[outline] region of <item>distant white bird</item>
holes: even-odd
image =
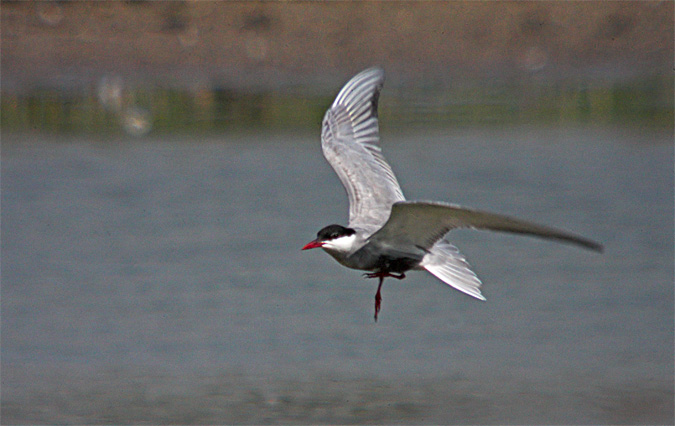
[[[408,270],[426,270],[455,289],[481,300],[485,300],[480,290],[481,282],[458,250],[443,237],[451,230],[458,228],[484,229],[536,236],[576,244],[595,251],[602,251],[602,244],[563,231],[500,215],[439,202],[406,202],[395,175],[381,153],[378,124],[378,98],[385,78],[382,68],[375,67],[363,71],[352,78],[341,90],[323,119],[322,132],[322,147],[324,156],[336,172],[347,192],[349,200],[349,226],[329,225],[319,231],[316,238],[301,249],[321,248],[346,267],[370,272],[363,274],[369,278],[380,278],[375,299],[375,321],[380,310],[382,284],[385,277],[404,279]]]

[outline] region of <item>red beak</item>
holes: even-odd
[[[324,243],[320,241],[316,240],[315,240],[308,243],[303,247],[302,246],[302,250],[306,250],[316,248],[322,247]]]

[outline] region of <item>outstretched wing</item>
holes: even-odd
[[[384,71],[378,67],[365,70],[353,77],[340,91],[331,107],[324,116],[322,131],[322,148],[325,157],[337,174],[345,188],[349,199],[349,227],[376,230],[383,225],[389,216],[391,205],[405,199],[393,171],[382,155],[379,143],[378,112],[378,97],[384,81]]]
[[[390,217],[382,228],[370,237],[369,241],[392,244],[410,244],[423,249],[428,250],[448,232],[453,229],[460,228],[468,228],[489,230],[529,235],[579,245],[585,248],[597,251],[603,251],[602,245],[594,241],[567,232],[502,215],[480,211],[449,204],[430,202],[399,202],[393,205]]]

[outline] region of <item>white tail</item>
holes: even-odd
[[[444,240],[441,240],[432,247],[430,251],[423,259],[420,265],[422,267],[445,283],[458,290],[471,296],[484,301],[486,300],[480,291],[481,281],[471,269],[465,258],[456,247]]]

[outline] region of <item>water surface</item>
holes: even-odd
[[[537,239],[462,230],[450,235],[484,281],[485,304],[449,288],[426,273],[411,273],[405,281],[386,280],[379,323],[372,322],[375,282],[342,267],[321,251],[299,251],[327,223],[346,223],[347,205],[343,188],[321,156],[317,134],[236,132],[200,137],[60,137],[38,134],[2,134],[2,411],[4,423],[492,423],[673,423],[673,158],[672,133],[599,127],[515,127],[503,129],[440,129],[383,135],[384,149],[408,198],[443,200],[504,213],[571,230],[606,244],[604,255]]]

